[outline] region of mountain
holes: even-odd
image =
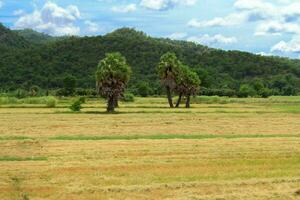
[[[209,94],[218,94],[223,90],[230,91],[234,93],[239,91],[241,85],[246,84],[258,90],[261,86],[272,90],[272,94],[289,95],[294,95],[300,91],[300,61],[286,58],[274,57],[267,57],[239,51],[227,51],[215,49],[189,42],[158,38],[153,38],[133,29],[123,28],[106,35],[93,37],[71,37],[52,42],[33,42],[37,44],[27,48],[21,48],[17,51],[7,52],[0,56],[0,88],[5,89],[28,88],[33,85],[37,85],[43,88],[59,88],[63,87],[63,78],[70,74],[76,77],[78,81],[78,87],[85,88],[94,88],[95,82],[94,75],[98,63],[100,59],[104,58],[105,54],[111,52],[120,52],[125,56],[129,64],[133,70],[133,74],[129,86],[132,90],[140,85],[141,82],[146,82],[154,93],[161,93],[159,80],[156,74],[156,66],[160,59],[161,55],[169,51],[175,52],[182,62],[192,67],[198,74],[202,81],[202,88],[207,88],[206,92]],[[16,35],[10,31],[9,34]]]
[[[0,45],[3,46],[14,48],[26,48],[30,47],[30,43],[24,38],[21,36],[20,36],[7,28],[0,23]]]
[[[66,37],[55,37],[42,33],[40,33],[31,29],[26,29],[22,30],[15,30],[14,32],[18,34],[20,36],[24,38],[29,42],[33,44],[45,44],[50,42],[54,42],[60,40],[66,39]]]

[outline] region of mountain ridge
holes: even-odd
[[[256,82],[261,82],[264,86],[276,91],[276,94],[288,95],[296,94],[300,88],[300,60],[277,57],[268,57],[240,51],[227,51],[208,47],[190,42],[151,37],[140,31],[128,28],[122,28],[102,36],[70,37],[55,41],[38,44],[25,48],[21,48],[17,51],[7,52],[6,57],[0,60],[0,71],[4,74],[10,74],[7,78],[0,75],[0,84],[3,89],[10,89],[22,87],[27,88],[33,85],[37,85],[43,88],[61,88],[64,76],[71,74],[75,76],[78,80],[78,87],[87,88],[93,88],[95,83],[94,74],[97,65],[100,59],[104,58],[105,54],[111,52],[121,52],[126,58],[133,70],[133,75],[129,85],[130,88],[136,88],[140,81],[146,82],[150,87],[154,93],[161,93],[161,90],[158,78],[156,74],[156,67],[161,55],[169,51],[176,53],[179,59],[186,64],[192,67],[198,74],[202,80],[202,87],[213,89],[227,89],[238,91],[242,84],[249,84],[255,86]],[[292,92],[287,92],[290,88],[294,88]]]

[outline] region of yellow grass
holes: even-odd
[[[136,103],[122,104],[118,114],[111,115],[103,114],[105,104],[93,101],[89,101],[81,113],[72,113],[61,104],[61,108],[0,108],[0,200],[16,199],[67,199],[182,199],[267,200],[298,200],[300,196],[300,167],[300,115],[297,104],[263,104],[259,103],[203,104],[193,105],[193,109],[168,109],[164,99],[138,99]],[[130,140],[116,138],[129,136],[157,136],[156,139],[134,139]],[[186,139],[183,135],[198,136],[219,136],[215,138]],[[162,135],[167,136],[178,135],[178,139],[158,138]],[[115,137],[116,139],[98,139],[102,136]],[[60,136],[66,137],[65,141],[54,138]],[[78,136],[75,140],[67,139],[74,136]],[[85,140],[88,136],[96,139]]]

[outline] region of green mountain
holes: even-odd
[[[33,44],[45,44],[50,42],[54,42],[60,40],[66,39],[66,37],[55,37],[42,33],[40,33],[31,29],[26,29],[22,30],[15,30],[14,32],[18,34],[20,36],[24,38],[28,41]]]
[[[15,33],[4,26],[0,23],[0,44],[1,46],[5,46],[15,48],[27,48],[30,46],[30,42],[28,41],[24,38]]]
[[[199,75],[202,81],[202,86],[204,94],[218,94],[223,91],[235,93],[239,90],[241,85],[246,84],[257,90],[262,87],[272,89],[272,94],[289,95],[294,95],[300,91],[300,61],[286,58],[274,57],[266,57],[245,52],[235,51],[227,51],[215,49],[189,42],[155,38],[150,37],[141,32],[132,29],[122,28],[104,36],[90,37],[73,37],[67,38],[53,42],[34,42],[35,44],[42,43],[25,49],[21,48],[17,51],[8,51],[0,56],[0,84],[2,89],[7,89],[28,88],[33,85],[37,85],[43,88],[59,88],[63,87],[63,79],[66,75],[70,74],[76,77],[78,81],[78,87],[85,88],[94,88],[95,83],[94,74],[98,63],[100,59],[104,58],[105,54],[111,52],[121,52],[126,58],[133,70],[133,75],[129,86],[132,90],[142,83],[146,82],[154,93],[161,93],[160,84],[156,72],[156,66],[160,59],[161,55],[169,51],[175,52],[182,62],[192,67]]]

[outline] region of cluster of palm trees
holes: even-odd
[[[182,96],[186,98],[186,108],[190,108],[190,96],[195,95],[200,85],[200,80],[197,74],[194,72],[187,66],[183,64],[179,61],[174,53],[168,52],[162,56],[158,65],[157,70],[161,80],[162,85],[166,88],[167,95],[169,104],[171,108],[179,107],[182,100]],[[115,108],[118,104],[118,101],[121,97],[125,91],[126,87],[131,75],[131,69],[128,65],[125,58],[119,53],[108,53],[104,59],[99,62],[98,68],[96,74],[96,85],[98,93],[107,99],[107,112],[114,112]],[[177,102],[175,106],[174,105],[172,96],[176,93],[179,97]]]

